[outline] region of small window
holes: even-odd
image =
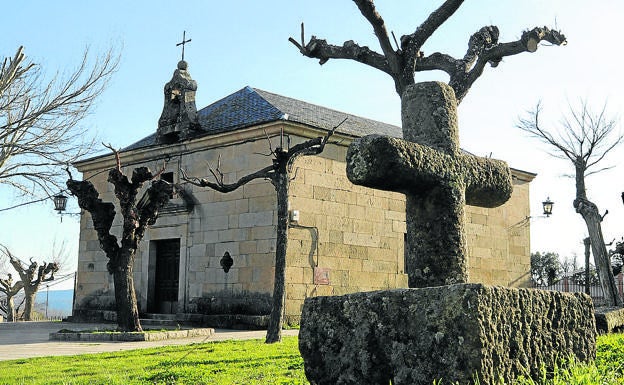
[[[172,184],[174,183],[174,173],[172,172],[165,172],[160,175],[160,179],[169,183]],[[174,194],[173,192],[170,196],[170,199],[174,198]]]
[[[161,174],[160,179],[165,181],[169,183],[173,183],[173,172],[166,172]]]

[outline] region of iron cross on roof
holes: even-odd
[[[185,44],[192,41],[191,40],[191,39],[186,40],[185,37],[185,30],[183,33],[183,38],[182,42],[176,44],[176,46],[178,46],[182,45],[182,61],[184,61],[184,52]]]

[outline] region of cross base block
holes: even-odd
[[[359,293],[341,296],[307,298],[304,304],[299,339],[299,348],[304,361],[306,375],[311,384],[396,384],[431,384],[434,379],[443,379],[445,383],[472,383],[476,375],[482,384],[495,383],[502,377],[506,382],[520,375],[537,378],[542,364],[549,370],[558,362],[573,354],[581,363],[595,359],[596,333],[592,302],[590,296],[529,289],[518,289],[488,286],[481,284],[457,284],[446,286],[415,289],[404,289]]]

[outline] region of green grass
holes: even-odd
[[[277,384],[308,384],[303,373],[303,363],[298,351],[296,337],[285,337],[282,343],[268,345],[259,340],[212,342],[182,346],[166,347],[100,354],[38,358],[6,361],[0,361],[0,384],[192,384],[230,385]],[[522,385],[624,385],[624,333],[598,337],[597,361],[590,365],[565,363],[553,373],[543,373],[543,378],[539,381],[520,379],[515,384]]]
[[[213,385],[248,384],[307,384],[303,371],[303,363],[298,351],[296,337],[285,337],[282,343],[266,345],[263,340],[213,342],[181,346],[163,347],[120,352],[85,355],[40,358],[6,361],[0,361],[0,384],[167,384],[209,384]]]

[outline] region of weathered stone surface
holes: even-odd
[[[188,64],[183,60],[178,63],[171,80],[164,86],[164,104],[162,113],[158,123],[157,136],[159,143],[163,143],[174,142],[180,139],[187,139],[199,126],[195,101],[195,94],[197,89],[197,85],[196,81],[192,79],[188,70]]]
[[[349,148],[347,158],[347,175],[353,183],[381,190],[401,192],[407,194],[428,190],[439,184],[441,180],[452,180],[458,175],[466,175],[466,204],[481,207],[498,207],[507,201],[513,191],[510,171],[506,162],[499,160],[479,157],[466,153],[459,154],[457,158],[424,145],[382,135],[369,135],[355,140]]]
[[[468,282],[468,275],[464,211],[465,204],[484,207],[497,207],[509,199],[513,190],[511,173],[505,162],[465,154],[460,151],[457,121],[457,103],[452,88],[440,82],[426,82],[409,86],[402,95],[403,140],[375,135],[355,140],[349,147],[347,155],[347,176],[352,183],[378,189],[401,192],[406,194],[406,270],[410,287],[426,287]]]
[[[558,358],[573,354],[581,361],[586,362],[595,358],[595,326],[591,299],[583,294],[573,294],[527,289],[514,289],[473,284],[459,284],[448,286],[418,289],[408,289],[360,293],[337,297],[316,297],[307,299],[304,306],[299,341],[299,348],[304,360],[306,377],[313,384],[395,384],[431,384],[434,379],[443,378],[445,382],[471,383],[473,375],[478,373],[481,384],[493,383],[500,376],[507,380],[527,370],[536,378],[542,362],[550,369]]]
[[[611,333],[615,331],[624,331],[624,308],[616,307],[608,307],[606,308],[597,308],[595,313],[596,327],[597,331],[601,333]]]

